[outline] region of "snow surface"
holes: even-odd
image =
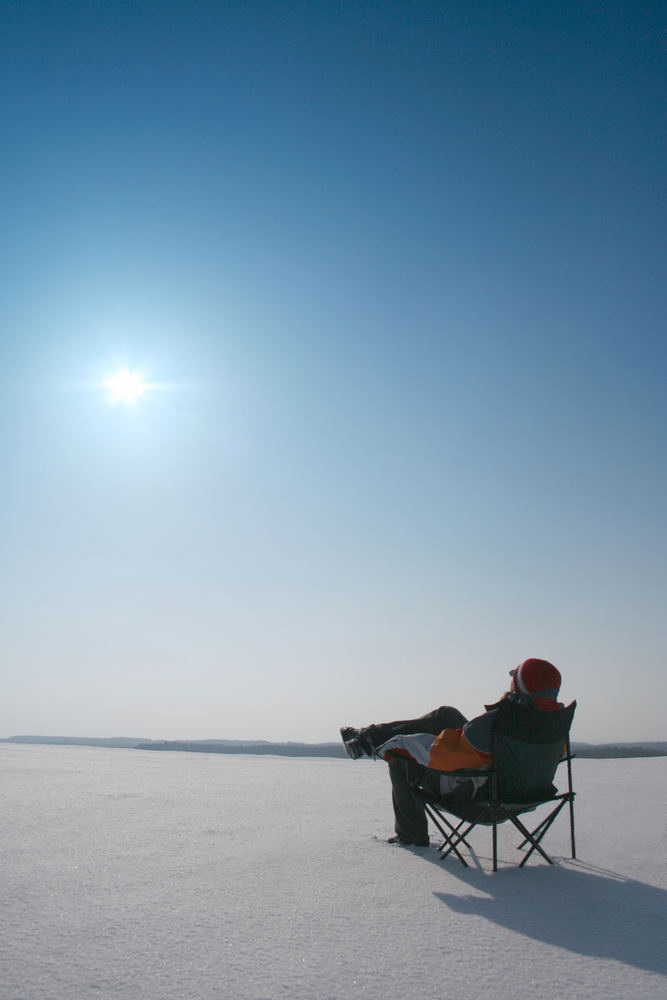
[[[523,1000],[661,1000],[667,998],[666,759],[575,760],[578,861],[569,861],[568,824],[563,814],[549,835],[557,866],[536,859],[522,870],[513,867],[517,835],[502,827],[500,872],[490,872],[490,832],[482,830],[474,841],[479,865],[465,870],[454,858],[441,862],[436,849],[405,849],[382,842],[393,830],[387,769],[381,762],[199,754],[0,744],[0,810],[1,894],[0,1000],[158,1000],[226,998],[237,1000]]]

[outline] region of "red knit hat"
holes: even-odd
[[[561,675],[557,668],[549,662],[541,659],[529,658],[524,661],[514,670],[510,672],[512,679],[512,690],[520,694],[524,694],[545,701],[553,701],[557,699],[561,683]]]

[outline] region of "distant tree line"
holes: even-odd
[[[137,749],[155,751],[173,751],[203,753],[267,755],[297,757],[326,757],[345,758],[345,751],[339,742],[312,744],[295,742],[273,743],[266,741],[195,740],[159,741],[125,737],[103,738],[63,737],[22,735],[9,737],[1,742],[49,745],[89,746],[107,748]],[[572,750],[579,758],[627,758],[667,756],[667,742],[647,742],[638,744],[614,743],[597,745],[582,743],[572,743]]]
[[[236,744],[228,742],[206,741],[151,741],[135,746],[139,750],[232,754],[272,755],[298,757],[346,757],[345,751],[341,745],[333,743],[323,744],[283,743],[278,744],[270,743],[254,743]]]
[[[654,745],[641,744],[637,745],[624,744],[584,745],[573,744],[572,748],[576,756],[583,758],[596,758],[600,759],[615,758],[658,757],[667,756],[667,743],[659,743]]]

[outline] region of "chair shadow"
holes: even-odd
[[[523,868],[502,868],[496,873],[485,871],[475,858],[475,868],[465,868],[455,859],[442,860],[430,850],[423,857],[476,890],[475,894],[463,895],[437,891],[433,894],[454,912],[479,916],[531,938],[583,955],[604,959],[612,959],[649,972],[667,975],[667,949],[658,942],[667,940],[667,891],[584,862],[568,860],[552,867],[545,864]]]

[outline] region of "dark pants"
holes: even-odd
[[[428,824],[422,800],[413,790],[412,786],[418,779],[427,785],[433,783],[435,792],[439,792],[439,777],[411,760],[403,757],[397,757],[388,762],[392,789],[392,800],[395,817],[395,831],[401,840],[419,843],[428,843]],[[421,733],[437,735],[444,729],[462,727],[467,720],[457,709],[447,706],[441,707],[418,718],[368,726],[363,731],[376,748],[394,736]]]

